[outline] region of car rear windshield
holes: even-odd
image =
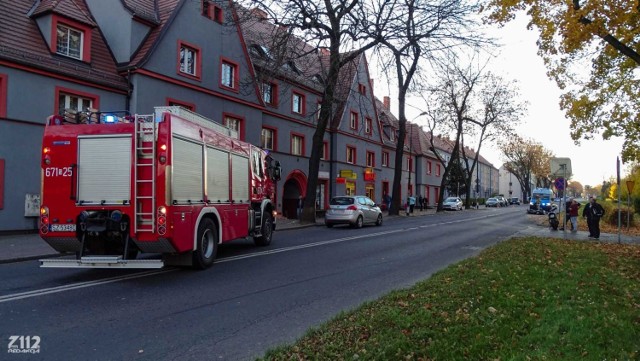
[[[492,201],[496,202],[498,200],[495,198],[489,198],[488,201]]]
[[[349,205],[354,204],[354,198],[350,197],[335,197],[337,198],[332,198],[330,202],[330,205]]]
[[[457,201],[456,198],[448,198],[444,201],[447,202],[455,202]]]

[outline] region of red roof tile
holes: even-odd
[[[34,5],[34,1],[24,0],[17,1],[0,1],[0,59],[30,67],[46,70],[66,76],[120,89],[127,89],[126,80],[118,74],[114,60],[98,28],[92,28],[91,57],[91,63],[83,62],[52,53],[49,46],[43,37],[35,20],[28,16]],[[42,11],[63,12],[65,17],[71,9],[77,7],[78,14],[72,18],[77,21],[81,18],[87,18],[89,11],[83,0],[62,0],[60,1],[50,1],[37,3],[38,6],[48,6],[47,10]]]
[[[162,32],[170,21],[172,15],[175,11],[180,0],[156,0],[157,5],[157,9],[155,9],[157,22],[159,25],[151,30],[148,36],[138,50],[130,63],[133,66],[141,66],[147,58],[157,42]],[[148,1],[138,0],[134,1],[132,0],[128,0],[129,5],[141,5]],[[148,11],[148,6],[146,8]]]
[[[89,25],[93,27],[98,26],[92,18],[87,9],[83,1],[79,0],[43,0],[38,4],[30,16],[34,17],[51,12],[61,15],[73,20]]]

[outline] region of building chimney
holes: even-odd
[[[374,79],[372,78],[370,78],[370,87],[373,92],[374,89]]]
[[[388,96],[384,96],[383,101],[384,107],[388,110],[390,110],[390,97]]]

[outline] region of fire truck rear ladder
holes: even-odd
[[[135,121],[136,125],[135,136],[136,152],[134,168],[134,178],[135,210],[134,233],[143,232],[154,232],[155,228],[155,219],[154,214],[156,206],[155,203],[155,196],[156,184],[155,179],[156,169],[155,165],[156,157],[156,138],[157,126],[155,121],[153,115],[136,115]],[[143,169],[150,168],[150,171]],[[144,186],[146,184],[151,186]]]

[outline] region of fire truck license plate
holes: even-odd
[[[76,225],[74,224],[52,224],[51,227],[51,231],[54,232],[75,232],[76,230]]]

